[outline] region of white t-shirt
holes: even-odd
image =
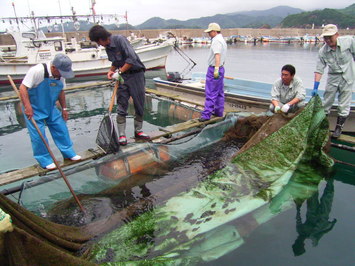
[[[227,45],[222,35],[223,34],[217,34],[212,40],[211,46],[209,51],[208,60],[208,65],[211,66],[215,66],[215,54],[220,54],[220,66],[224,65],[226,58],[227,49]]]
[[[30,89],[38,86],[44,79],[44,69],[43,64],[37,64],[29,69],[24,78],[22,82],[24,85]],[[52,77],[52,74],[50,68],[50,62],[46,64],[47,66],[47,70],[49,74],[49,77]],[[65,88],[65,79],[61,77],[60,79],[63,83],[64,87],[62,88]]]

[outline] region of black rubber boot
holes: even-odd
[[[332,138],[339,138],[342,132],[343,127],[345,122],[347,118],[347,117],[342,116],[338,116],[337,119],[337,123],[334,131],[332,135]]]

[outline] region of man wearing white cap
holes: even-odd
[[[338,94],[338,113],[337,124],[332,136],[334,138],[338,138],[341,134],[345,122],[350,112],[350,108],[352,97],[352,89],[355,79],[355,39],[350,36],[344,36],[340,37],[338,32],[337,25],[329,24],[323,28],[322,36],[324,39],[325,44],[319,51],[319,55],[315,73],[314,84],[314,88],[312,92],[312,96],[316,96],[320,80],[324,72],[325,67],[328,66],[328,76],[326,88],[324,94],[324,108],[327,114],[334,102],[337,92]]]
[[[222,35],[220,26],[216,23],[210,23],[207,30],[204,31],[209,34],[212,39],[212,41],[208,57],[208,65],[209,65],[206,76],[205,93],[205,106],[200,118],[199,119],[200,122],[207,121],[211,118],[212,115],[222,117],[224,110],[224,64],[226,59],[227,45]]]
[[[53,139],[56,145],[64,157],[74,161],[81,160],[80,156],[76,154],[72,147],[73,145],[69,135],[68,129],[65,122],[68,118],[68,114],[64,90],[65,78],[74,78],[74,73],[72,70],[72,61],[66,54],[57,54],[49,64],[38,64],[30,68],[20,86],[20,93],[24,106],[24,113],[27,126],[31,140],[34,157],[43,168],[51,170],[56,168],[54,162],[31,120],[33,117],[41,132],[48,142],[45,133],[45,126],[47,125],[51,133]],[[60,112],[56,106],[57,99],[62,108]]]

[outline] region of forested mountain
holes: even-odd
[[[109,30],[140,29],[167,29],[192,28],[204,29],[210,22],[216,22],[220,24],[222,28],[260,28],[280,26],[285,28],[288,27],[303,28],[320,27],[324,24],[332,23],[337,25],[341,28],[355,28],[355,4],[343,9],[332,9],[326,8],[322,10],[318,10],[306,12],[300,9],[287,6],[280,6],[266,10],[256,11],[235,12],[226,14],[219,14],[212,16],[196,18],[184,21],[173,19],[166,20],[159,17],[155,17],[151,18],[139,25],[135,26],[123,24],[118,25],[112,24],[104,26]],[[87,31],[94,25],[85,21],[80,21],[80,31]],[[66,32],[75,31],[73,22],[63,24]],[[57,26],[50,29],[51,32],[61,32],[61,27]],[[47,27],[42,29],[47,32]]]
[[[172,19],[167,20],[157,17],[152,18],[139,25],[136,26],[137,29],[157,29],[180,28],[205,28],[211,21],[216,22],[220,24],[222,28],[239,28],[243,27],[245,28],[249,27],[256,28],[262,27],[264,25],[268,25],[273,27],[279,24],[288,15],[302,12],[301,9],[284,6],[279,6],[268,10],[256,11],[237,12],[225,14],[219,14],[212,16],[191,19],[184,21]]]
[[[314,25],[314,27],[319,27],[323,25],[331,23],[337,25],[341,28],[355,28],[355,4],[352,5],[343,9],[332,9],[326,8],[322,10],[317,10],[309,12],[304,12],[287,16],[281,23],[281,27],[285,28],[290,27],[300,28],[311,27]]]
[[[265,10],[261,10],[243,11],[231,13],[227,13],[226,15],[235,15],[237,14],[249,16],[256,17],[270,16],[283,17],[283,18],[289,15],[303,12],[303,10],[298,8],[295,8],[287,6],[279,6]]]

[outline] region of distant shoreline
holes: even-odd
[[[260,38],[262,36],[272,36],[276,37],[295,36],[314,35],[312,36],[320,35],[323,29],[312,29],[290,28],[280,28],[264,29],[242,28],[232,28],[230,29],[222,29],[221,34],[226,37],[233,35],[240,35],[251,36],[256,38]],[[128,36],[132,33],[139,37],[154,38],[158,38],[160,34],[164,34],[170,32],[174,34],[177,38],[186,37],[207,37],[207,33],[204,33],[204,29],[154,29],[150,30],[124,30],[110,31],[114,34],[120,34]],[[84,37],[88,40],[88,32],[71,32],[66,33],[67,36],[76,37],[79,35],[82,39]],[[348,30],[340,30],[340,35],[355,35],[355,29],[350,29]],[[52,37],[53,32],[47,35]],[[61,34],[56,33],[57,36]]]
[[[237,35],[250,36],[254,38],[259,38],[263,36],[285,37],[288,36],[303,36],[307,35],[314,36],[319,36],[323,30],[319,29],[291,28],[279,28],[265,29],[243,28],[232,28],[230,29],[222,29],[221,33],[224,37],[228,37],[232,35]],[[177,38],[186,37],[207,37],[207,33],[204,33],[204,29],[152,29],[150,30],[116,30],[110,31],[114,34],[120,34],[128,36],[132,33],[139,37],[145,37],[149,39],[156,38],[169,32],[173,33]],[[89,40],[87,31],[79,31],[77,32],[66,32],[66,36],[68,41],[72,38],[76,38],[78,40],[82,40],[84,39]],[[0,43],[4,45],[9,45],[14,43],[9,35],[0,35]],[[355,29],[341,29],[339,31],[341,35],[355,35]],[[50,33],[44,33],[49,37],[58,36],[62,36],[62,32]]]

